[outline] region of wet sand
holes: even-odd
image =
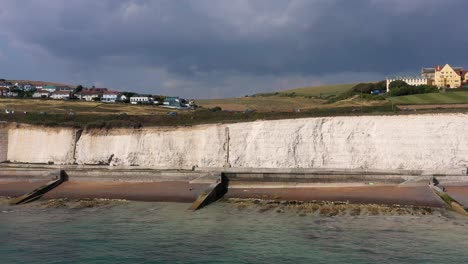
[[[132,182],[133,183],[125,182],[66,182],[57,188],[44,195],[42,199],[77,198],[96,198],[119,199],[125,199],[139,201],[155,201],[178,202],[192,202],[209,186],[206,184],[190,184],[187,182],[144,182],[140,183]]]
[[[20,196],[30,192],[39,187],[49,182],[50,181],[22,181],[8,182],[4,182],[0,181],[0,196],[13,197]]]
[[[405,205],[439,207],[444,207],[444,203],[436,196],[432,192],[428,186],[400,186],[394,185],[372,186],[322,187],[300,187],[290,188],[278,187],[268,188],[251,186],[238,188],[233,185],[224,197],[231,198],[276,200],[312,201],[325,201],[370,204]],[[44,195],[41,199],[57,199],[66,198],[75,199],[90,198],[123,199],[139,201],[152,201],[183,202],[192,203],[210,184],[191,184],[185,181],[163,182],[71,182],[63,183],[58,187]],[[0,196],[18,196],[29,192],[40,186],[46,182],[0,182]],[[451,187],[454,192],[463,193],[466,189],[458,189]]]

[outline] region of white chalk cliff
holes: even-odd
[[[195,166],[201,167],[268,168],[314,168],[371,169],[442,170],[465,169],[468,165],[468,114],[428,114],[423,115],[338,117],[309,118],[271,121],[261,121],[222,125],[204,125],[180,128],[165,128],[98,130],[85,131],[78,138],[74,129],[46,128],[26,126],[2,128],[8,130],[8,140],[0,140],[0,153],[7,150],[6,159],[12,162],[23,162],[38,163],[53,162],[57,164],[105,164],[123,166],[136,166],[185,168]]]

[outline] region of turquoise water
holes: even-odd
[[[468,263],[468,219],[445,213],[428,216],[350,216],[328,217],[307,215],[302,217],[293,211],[279,213],[274,210],[263,212],[254,206],[242,210],[229,203],[217,203],[196,212],[187,211],[188,204],[130,202],[111,207],[76,209],[63,208],[55,209],[29,205],[17,207],[0,205],[0,263],[210,263],[422,263]]]

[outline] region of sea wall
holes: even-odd
[[[74,164],[75,130],[70,128],[50,128],[21,125],[22,126],[11,126],[8,130],[8,141],[7,160],[11,162],[24,163],[43,163],[66,164]]]
[[[138,129],[95,130],[85,131],[77,138],[77,131],[71,129],[28,127],[10,127],[8,134],[8,148],[7,159],[14,162],[69,164],[103,164],[107,165],[183,168],[199,167],[220,168],[226,167],[239,168],[319,168],[342,169],[411,170],[462,171],[468,167],[468,114],[428,114],[422,115],[331,117],[265,121],[220,125],[202,125],[193,127]],[[4,148],[0,139],[0,150]]]

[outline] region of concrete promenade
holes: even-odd
[[[317,201],[335,201],[355,203],[369,203],[443,207],[444,203],[432,193],[428,183],[434,176],[442,184],[449,186],[448,191],[453,190],[459,201],[468,202],[468,175],[442,175],[427,171],[382,171],[319,169],[246,169],[223,168],[217,169],[191,168],[181,169],[130,167],[71,165],[20,164],[2,163],[0,167],[0,195],[13,197],[25,194],[51,180],[51,173],[60,170],[66,171],[69,180],[45,194],[41,199],[66,198],[104,198],[152,201],[192,202],[222,175],[228,179],[228,191],[225,198],[246,198],[280,200]]]

